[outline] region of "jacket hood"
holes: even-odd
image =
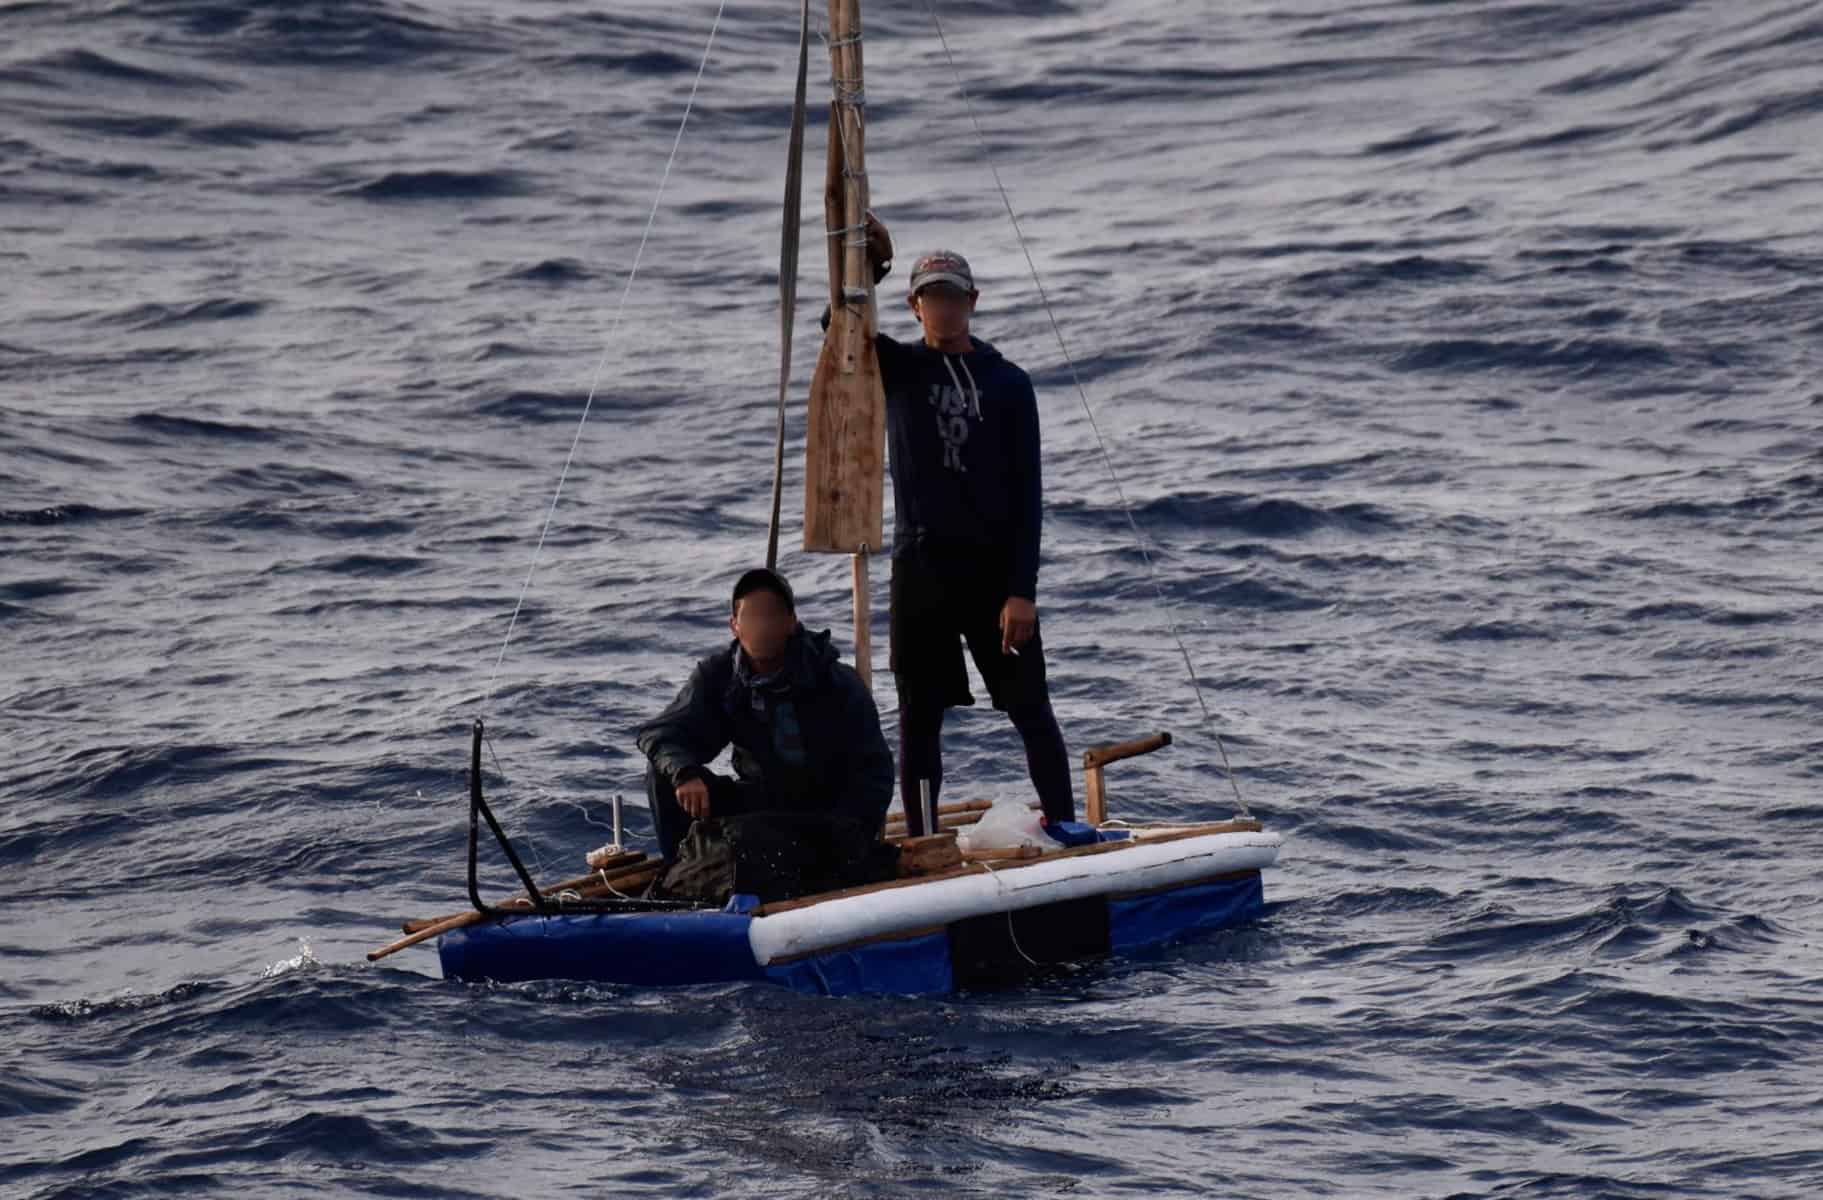
[[[778,677],[789,692],[798,693],[817,690],[828,677],[832,666],[841,659],[833,643],[831,630],[812,632],[800,626],[787,640],[784,651],[784,662]],[[728,689],[729,693],[748,690],[752,683],[745,656],[737,640],[733,640],[728,651],[733,668]]]

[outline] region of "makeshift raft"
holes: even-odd
[[[1091,821],[1050,828],[1055,849],[959,850],[955,830],[981,817],[985,801],[944,806],[936,834],[906,839],[901,816],[890,819],[887,840],[900,846],[901,879],[766,904],[739,894],[720,910],[639,899],[661,864],[640,852],[596,852],[591,874],[537,889],[481,796],[478,749],[471,766],[470,911],[431,921],[406,922],[407,937],[368,956],[375,959],[436,936],[446,979],[510,982],[559,979],[642,986],[764,981],[825,995],[938,993],[1014,983],[1048,966],[1144,948],[1247,921],[1263,909],[1262,869],[1276,864],[1282,839],[1251,818],[1196,825],[1111,826],[1105,819],[1104,765],[1169,744],[1168,734],[1087,752]],[[494,906],[482,903],[473,881],[479,816],[485,819],[527,886],[527,894]]]
[[[1165,734],[1085,754],[1087,823],[1046,827],[1054,847],[964,853],[951,832],[911,839],[886,831],[900,847],[898,880],[765,904],[739,894],[718,910],[642,898],[662,864],[614,845],[589,857],[590,874],[538,888],[481,796],[479,721],[472,753],[469,852],[469,912],[404,925],[405,937],[369,955],[372,960],[438,937],[444,974],[451,979],[512,981],[568,979],[643,985],[765,980],[824,994],[938,992],[1017,979],[1037,967],[1095,955],[1129,952],[1182,935],[1244,922],[1262,909],[1261,870],[1276,863],[1281,840],[1247,816],[1218,732],[1215,739],[1241,818],[1218,824],[1134,827],[1107,821],[1103,766],[1169,744]],[[851,555],[854,601],[854,669],[872,687],[870,556],[884,544],[885,398],[875,340],[879,326],[867,222],[871,203],[865,160],[866,122],[859,0],[828,0],[832,90],[824,194],[830,310],[806,414],[804,551]],[[796,289],[810,23],[808,0],[800,5],[798,61],[781,235],[779,398],[767,567],[777,567]],[[524,894],[490,905],[476,885],[477,829],[483,817],[521,880]],[[966,825],[988,805],[951,805],[947,819],[928,813],[923,828]],[[1213,724],[1188,650],[1173,630],[1204,720]]]

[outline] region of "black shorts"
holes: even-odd
[[[1042,641],[1038,629],[1016,655],[1002,653],[999,614],[1008,596],[1005,575],[1007,557],[935,551],[916,543],[894,551],[890,587],[890,668],[894,674],[901,707],[971,707],[976,701],[970,690],[961,650],[965,642],[987,687],[994,707],[1003,711],[1049,701]]]

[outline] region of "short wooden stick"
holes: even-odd
[[[1085,752],[1083,758],[1085,767],[1105,766],[1124,759],[1156,751],[1172,744],[1172,735],[1166,731],[1150,736],[1121,743],[1091,748]]]
[[[873,684],[871,636],[871,610],[869,576],[869,549],[865,546],[851,557],[855,631],[854,644],[854,665],[865,686],[871,691]]]
[[[1102,766],[1098,765],[1085,765],[1085,790],[1086,794],[1085,813],[1087,824],[1098,828],[1106,819],[1106,804],[1105,783]]]
[[[366,956],[369,961],[377,961],[399,951],[428,940],[446,932],[473,924],[483,919],[485,914],[472,910],[429,923],[416,931],[379,949],[369,952]]]

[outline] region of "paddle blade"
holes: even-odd
[[[882,548],[885,439],[885,402],[877,356],[865,313],[841,306],[833,311],[812,382],[807,431],[804,549],[813,552],[856,553],[864,545],[876,553]]]

